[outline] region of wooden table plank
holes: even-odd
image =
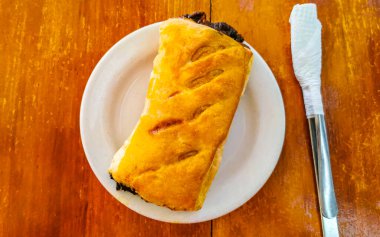
[[[43,0],[29,1],[17,0],[13,1],[3,0],[0,3],[0,28],[1,32],[0,47],[0,154],[1,161],[0,176],[0,236],[153,236],[210,236],[210,222],[191,225],[180,225],[163,223],[146,218],[129,210],[109,195],[97,180],[90,168],[83,153],[79,132],[79,107],[84,88],[92,70],[103,54],[115,43],[125,35],[145,25],[196,10],[210,11],[210,1],[180,1],[176,0],[162,1],[155,0],[125,1],[81,1],[73,0],[65,1]]]
[[[317,0],[319,18],[323,26],[323,56],[322,83],[326,117],[330,142],[331,160],[335,185],[340,212],[339,218],[341,236],[380,236],[380,159],[380,65],[380,1],[350,0]],[[264,58],[274,72],[284,97],[286,116],[286,138],[281,158],[272,176],[262,190],[245,205],[236,211],[213,222],[213,232],[215,236],[321,236],[320,225],[308,132],[301,92],[292,69],[290,47],[290,27],[288,20],[293,5],[304,1],[260,0],[251,1],[243,0],[212,0],[212,20],[230,22]]]

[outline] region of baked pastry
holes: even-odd
[[[143,114],[131,135],[115,155],[109,170],[110,175],[117,183],[117,189],[124,189],[138,194],[145,200],[175,210],[197,210],[201,208],[207,192],[216,173],[221,159],[224,142],[226,138],[240,98],[246,84],[252,62],[252,52],[241,43],[243,39],[233,28],[224,23],[207,23],[204,12],[195,14],[167,20],[160,25],[160,43],[158,53],[155,58]]]

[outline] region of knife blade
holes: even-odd
[[[322,226],[323,236],[326,237],[337,237],[339,236],[339,232],[338,225],[337,217],[331,218],[330,219],[325,217],[321,214]]]
[[[318,193],[323,235],[325,237],[338,237],[339,234],[337,218],[338,210],[335,195],[332,176],[330,163],[330,159],[327,139],[327,135],[324,116],[322,115],[317,115],[309,118],[309,127],[312,149],[315,173]]]

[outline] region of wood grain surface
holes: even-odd
[[[301,91],[292,70],[288,19],[293,5],[306,1],[258,0],[213,0],[209,1],[149,0],[130,1],[78,0],[59,1],[47,0],[0,0],[0,236],[262,236],[321,236],[321,231],[308,132]],[[123,36],[145,25],[196,10],[206,11],[213,21],[225,21],[233,25],[264,58],[274,72],[283,95],[286,113],[286,136],[282,154],[274,173],[260,192],[238,210],[213,221],[188,225],[161,223],[132,212],[110,196],[97,180],[86,161],[79,134],[79,111],[82,95],[91,71],[104,53]],[[340,232],[342,236],[380,236],[380,0],[316,0],[320,20],[323,26],[323,57],[322,86],[329,137],[332,167],[339,208]]]

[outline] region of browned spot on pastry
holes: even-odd
[[[216,69],[211,71],[210,71],[209,75],[213,77],[215,77],[219,75],[225,71],[221,69]]]
[[[204,105],[200,107],[195,110],[192,116],[192,119],[194,119],[198,117],[200,115],[207,109],[211,106],[211,104],[208,104]]]
[[[168,128],[182,123],[182,120],[178,119],[167,119],[169,120],[165,120],[159,123],[149,131],[153,135],[158,133]]]
[[[205,46],[198,48],[192,56],[191,61],[193,61],[193,62],[213,53],[214,53],[219,50],[225,49],[225,46],[221,45],[217,46]]]
[[[196,150],[193,150],[189,151],[182,153],[178,156],[178,160],[181,161],[179,160],[183,160],[190,157],[197,155],[199,152]]]
[[[190,88],[194,88],[207,83],[209,82],[217,76],[223,73],[225,71],[221,69],[216,69],[207,73],[207,74],[200,77],[198,77],[189,81],[188,86]]]
[[[198,48],[192,56],[191,59],[191,61],[195,61],[203,57],[215,52],[217,50],[213,47],[209,46],[204,46],[199,48]]]
[[[193,55],[192,57],[191,55],[191,61],[197,61],[197,60],[207,56],[213,53],[214,53],[219,50],[225,49],[226,47],[222,45],[218,45],[220,46],[203,46],[197,49]]]
[[[168,98],[170,98],[180,93],[180,91],[176,91],[174,92],[171,94],[170,94]]]

